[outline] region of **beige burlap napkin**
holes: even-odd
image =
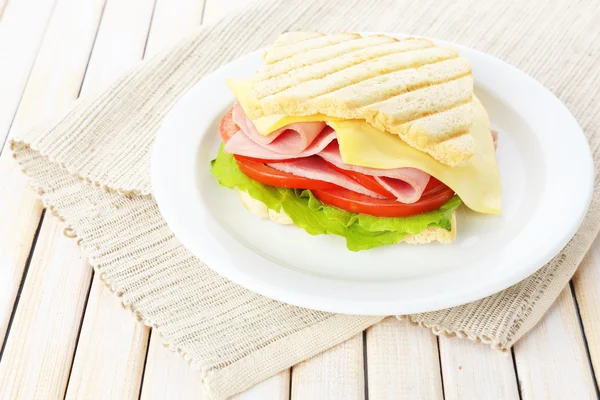
[[[83,100],[54,127],[30,131],[12,142],[13,155],[23,167],[47,208],[65,220],[98,273],[129,309],[160,333],[164,342],[201,368],[209,391],[215,398],[227,397],[352,336],[381,319],[377,317],[346,316],[314,311],[279,303],[246,290],[218,276],[181,246],[161,217],[151,194],[149,174],[150,149],[163,117],[187,89],[207,73],[237,57],[270,43],[280,32],[288,30],[408,32],[458,42],[490,53],[515,65],[544,83],[570,108],[588,136],[598,166],[600,106],[597,95],[600,72],[600,14],[596,1],[565,1],[521,0],[510,2],[455,0],[391,1],[338,0],[266,1],[260,2],[209,27],[205,27],[174,48],[142,64],[123,77],[99,97]],[[580,230],[563,251],[532,277],[489,298],[451,309],[409,316],[411,321],[441,332],[484,341],[502,350],[509,347],[539,320],[570,278],[599,230],[600,223],[598,182],[591,208]]]

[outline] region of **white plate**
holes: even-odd
[[[152,155],[152,187],[160,211],[179,240],[194,254],[221,275],[249,289],[274,299],[300,306],[339,313],[381,315],[413,313],[445,308],[472,301],[500,291],[532,274],[559,252],[578,229],[590,202],[593,188],[593,163],[588,144],[577,122],[562,103],[539,83],[519,70],[493,57],[463,46],[454,45],[472,62],[477,94],[489,113],[493,128],[499,131],[498,159],[503,189],[503,212],[501,216],[478,215],[462,206],[458,218],[458,239],[451,245],[391,245],[356,253],[346,250],[343,238],[329,235],[312,236],[301,229],[260,219],[245,209],[234,191],[220,186],[210,172],[210,160],[216,156],[220,141],[217,131],[218,122],[235,98],[225,84],[225,78],[251,76],[261,63],[262,49],[228,64],[202,79],[179,101],[166,118],[157,136]]]

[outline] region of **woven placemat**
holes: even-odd
[[[600,102],[596,99],[600,70],[600,30],[598,4],[590,1],[569,1],[518,0],[511,2],[456,0],[391,1],[326,0],[284,1],[264,0],[199,31],[180,44],[135,68],[98,97],[81,100],[57,125],[27,132],[11,142],[14,155],[49,210],[64,220],[101,278],[139,318],[159,332],[164,342],[200,368],[211,396],[225,398],[348,338],[379,321],[381,317],[335,315],[282,304],[246,290],[217,275],[181,245],[161,217],[151,194],[149,171],[150,150],[160,122],[185,91],[207,73],[233,59],[270,43],[280,32],[289,30],[405,32],[458,42],[489,53],[513,64],[545,84],[566,104],[580,122],[590,142],[597,167]],[[435,331],[484,341],[499,349],[507,349],[537,322],[567,283],[600,229],[599,186],[596,181],[593,203],[583,225],[563,251],[533,276],[500,293],[461,307],[409,316],[412,321]]]

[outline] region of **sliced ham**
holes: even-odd
[[[383,177],[377,177],[376,175],[375,180],[386,189],[394,195],[399,202],[408,204],[417,202],[421,197],[426,186],[419,186],[409,183],[411,180],[406,180]]]
[[[260,134],[250,119],[245,114],[238,102],[233,106],[233,120],[240,128],[251,140],[273,152],[283,154],[296,156],[307,149],[320,134],[326,126],[325,122],[311,122],[293,123],[277,130],[266,136]]]
[[[337,141],[333,141],[322,151],[318,155],[335,166],[341,169],[358,172],[367,175],[374,176],[381,185],[396,196],[397,200],[403,203],[413,203],[419,200],[430,179],[430,175],[420,170],[412,168],[380,169],[350,165],[343,162]]]
[[[299,153],[292,155],[279,153],[271,149],[271,147],[261,145],[250,139],[250,137],[240,130],[235,134],[226,142],[224,150],[229,153],[241,155],[249,157],[270,160],[281,160],[295,158],[307,157],[316,154],[320,152],[336,139],[335,131],[327,126],[321,132],[312,142],[309,146]]]
[[[321,181],[329,182],[349,190],[376,198],[383,198],[382,196],[364,187],[347,176],[340,172],[332,168],[322,159],[316,156],[311,156],[282,162],[272,163],[266,163],[269,167],[298,176]]]

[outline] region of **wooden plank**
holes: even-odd
[[[544,317],[527,335],[515,344],[514,352],[519,380],[523,399],[555,398],[560,399],[595,399],[596,395],[592,376],[587,359],[582,336],[570,287],[568,285],[563,291]]]
[[[573,286],[577,301],[588,347],[591,360],[594,370],[597,384],[600,383],[600,237],[598,237],[577,271],[573,279]]]
[[[473,399],[486,398],[509,399],[519,399],[519,394],[513,362],[510,352],[502,353],[482,343],[476,343],[466,339],[450,338],[440,335],[439,340],[440,355],[445,396],[446,400],[457,399]]]
[[[204,0],[157,0],[148,42],[146,49],[146,57],[151,56],[166,48],[175,44],[202,23],[204,4]]]
[[[63,225],[55,218],[49,218],[44,221],[40,231],[40,238],[44,238],[36,248],[32,258],[29,274],[24,285],[23,292],[0,365],[0,398],[58,398],[63,396],[67,383],[78,332],[85,303],[91,272],[79,253],[75,241],[62,236]]]
[[[133,320],[133,316],[120,307],[120,300],[95,276],[93,282],[82,328],[65,399],[94,399],[119,398],[128,399],[137,398],[139,393],[143,371],[148,337],[148,329],[143,325]]]
[[[291,400],[311,400],[336,398],[349,400],[365,398],[363,350],[363,338],[360,334],[327,351],[297,365],[292,368],[291,387]]]
[[[20,129],[25,129],[43,118],[66,109],[78,95],[102,11],[102,1],[94,0],[85,2],[73,0],[62,2],[55,10],[23,96],[11,130],[11,135]],[[15,299],[42,210],[41,204],[35,197],[19,167],[12,158],[8,150],[0,156],[0,210],[2,221],[0,227],[0,338],[4,338]],[[0,74],[1,78],[11,73],[10,69]],[[72,13],[81,11],[78,18],[72,18]]]
[[[126,1],[108,0],[105,8],[101,25],[96,40],[82,89],[81,96],[89,96],[104,90],[120,76],[140,62],[144,54],[149,28],[151,23],[154,4],[152,0],[132,0]]]
[[[38,1],[37,12],[31,15],[29,6],[23,2],[14,1],[4,12],[0,28],[0,54],[11,62],[1,64],[0,83],[0,152],[4,154],[0,158],[0,217],[2,221],[0,228],[0,342],[3,342],[26,262],[31,246],[31,240],[22,243],[21,237],[33,238],[34,234],[39,222],[39,212],[28,223],[23,222],[15,226],[15,211],[21,203],[33,204],[35,200],[31,190],[24,191],[27,185],[7,151],[2,151],[2,144],[7,136],[34,60],[46,29],[53,8],[54,0]]]
[[[208,400],[209,398],[202,383],[201,372],[191,368],[188,362],[179,354],[164,347],[158,334],[153,331],[148,349],[148,353],[141,394],[141,400],[145,400],[178,399],[182,400],[189,399]]]
[[[204,10],[204,16],[203,23],[208,24],[212,23],[222,18],[226,15],[231,12],[235,12],[248,5],[254,1],[252,0],[229,0],[225,2],[221,0],[206,0],[206,4]]]
[[[366,335],[367,353],[368,395],[369,399],[443,399],[442,381],[440,371],[437,339],[429,330],[410,325],[405,319],[401,321],[394,317],[390,317],[369,328]]]
[[[2,23],[0,23],[0,53],[3,61],[1,66],[2,72],[0,76],[0,90],[2,94],[0,98],[0,149],[6,138],[27,81],[30,71],[43,38],[56,0],[31,0],[29,1],[12,1],[0,15],[2,15]]]
[[[259,383],[242,393],[236,395],[231,398],[231,400],[261,400],[265,399],[276,400],[288,400],[290,395],[290,385],[291,369],[287,369],[264,381]]]

